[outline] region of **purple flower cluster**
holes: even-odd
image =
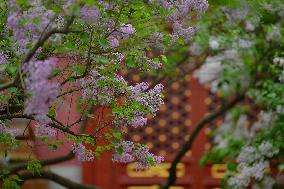
[[[141,147],[140,147],[136,150],[133,153],[136,158],[137,162],[137,169],[150,168],[151,166],[155,166],[155,165],[160,163],[165,160],[164,159],[162,156],[156,156],[153,154],[149,152],[149,148],[145,146]]]
[[[124,38],[129,38],[132,33],[133,35],[136,31],[134,27],[130,24],[126,24],[122,23],[119,29],[117,30],[114,29],[114,24],[110,24],[109,31],[113,31],[109,37],[108,38],[108,39],[110,46],[114,47],[118,47],[119,45],[119,39]]]
[[[200,14],[204,13],[207,10],[209,5],[207,0],[182,0],[178,1],[166,0],[153,0],[153,2],[155,2],[165,9],[167,10],[171,9],[173,10],[171,15],[169,15],[169,21],[173,23],[173,40],[175,40],[178,38],[182,38],[187,41],[189,40],[195,31],[193,27],[184,27],[183,24],[185,22],[190,18],[190,12],[193,11],[198,12],[196,13]]]
[[[121,34],[120,33],[121,37],[127,38],[132,34],[136,32],[135,28],[130,24],[126,24],[122,23],[120,29],[118,30]]]
[[[11,135],[13,137],[14,137],[20,134],[20,130],[18,129],[12,129],[8,127],[4,126],[6,125],[0,121],[0,132],[3,133],[7,133]]]
[[[145,118],[142,116],[137,116],[133,118],[131,122],[131,126],[135,128],[137,127],[144,126],[147,124],[147,118]]]
[[[81,85],[84,86],[83,95],[84,100],[90,98],[88,97],[93,97],[99,104],[104,105],[109,103],[114,100],[120,95],[124,93],[125,93],[125,89],[127,85],[127,84],[123,77],[118,75],[114,76],[116,77],[111,77],[100,74],[97,70],[93,70],[92,72],[91,70],[90,76],[85,78],[81,80]]]
[[[75,153],[79,161],[90,161],[94,160],[94,156],[92,151],[87,149],[86,148],[82,143],[75,143],[72,145],[72,149],[73,153]]]
[[[48,136],[53,137],[57,136],[57,130],[53,128],[52,128],[47,124],[43,123],[39,124],[37,123],[35,126],[36,132],[35,130],[36,136]]]
[[[129,163],[130,162],[134,161],[134,157],[131,154],[134,148],[134,143],[130,141],[124,141],[115,145],[115,153],[114,153],[112,158],[113,162]],[[123,152],[118,152],[118,149],[121,149],[122,151]]]
[[[118,62],[116,63],[121,63],[124,59],[125,58],[123,54],[119,52],[114,52],[116,53],[112,53],[112,54],[117,56],[117,60]]]
[[[86,23],[89,24],[97,22],[99,18],[100,14],[96,7],[94,5],[93,7],[83,6],[80,11],[79,17]]]
[[[164,158],[160,156],[156,156],[153,154],[149,152],[149,148],[145,146],[135,146],[133,142],[129,141],[122,141],[124,142],[117,143],[115,146],[115,152],[113,155],[113,159],[112,157],[113,162],[128,163],[133,161],[137,161],[137,167],[138,169],[149,168],[152,166],[162,162]]]
[[[26,77],[25,78],[25,89],[27,93],[31,95],[30,97],[26,99],[25,104],[25,108],[24,113],[27,115],[31,115],[35,117],[35,120],[39,122],[42,127],[46,127],[51,121],[47,116],[49,108],[56,99],[59,91],[59,84],[50,81],[49,78],[53,68],[56,66],[58,60],[55,58],[50,58],[44,61],[37,60],[33,60],[25,64],[23,69],[23,73]],[[50,133],[45,131],[44,133]]]
[[[178,38],[178,37],[182,38],[187,41],[189,40],[194,33],[195,32],[194,28],[189,26],[189,27],[184,28],[182,23],[188,19],[189,17],[190,11],[193,10],[200,14],[205,12],[207,10],[208,6],[208,1],[206,0],[182,0],[176,2],[175,7],[176,7],[174,13],[170,18],[172,20],[173,24],[173,38],[174,40]]]
[[[148,64],[149,68],[154,69],[160,69],[162,67],[162,63],[153,61],[154,60],[147,60],[147,66]]]
[[[176,40],[178,38],[182,38],[186,41],[190,41],[189,40],[195,32],[195,29],[193,27],[189,26],[188,28],[184,28],[180,22],[176,21],[173,24],[173,35],[172,33],[173,40]]]
[[[126,127],[129,126],[137,128],[135,127],[145,126],[147,123],[147,118],[145,118],[148,113],[156,115],[155,114],[158,110],[160,105],[164,103],[162,97],[161,92],[163,89],[163,85],[161,84],[156,85],[153,89],[147,90],[149,87],[148,83],[143,82],[141,83],[134,85],[136,86],[131,86],[127,87],[127,98],[129,102],[131,101],[135,101],[139,103],[139,105],[140,105],[146,108],[146,110],[136,110],[131,113],[131,119],[128,118],[130,117],[125,117],[118,114],[114,114],[114,118],[113,123],[116,127],[117,129],[121,129]]]
[[[19,45],[19,52],[20,54],[24,52],[27,47],[27,44],[31,43],[38,39],[45,28],[50,24],[51,20],[51,18],[56,15],[53,11],[49,10],[46,9],[46,8],[36,1],[32,1],[31,3],[33,6],[27,10],[22,10],[14,0],[10,1],[9,2],[9,10],[13,10],[14,11],[10,11],[7,22],[7,28],[13,31],[13,38],[15,42]]]
[[[140,95],[136,100],[141,103],[145,106],[150,108],[152,113],[154,113],[158,111],[160,105],[164,104],[163,99],[161,93],[164,87],[162,84],[158,84],[152,89],[151,89],[144,94]]]
[[[142,93],[148,89],[149,88],[149,84],[144,82],[140,82],[142,83],[139,83],[134,86],[129,86],[128,89],[130,91],[130,95],[129,97],[133,99],[137,99],[141,94]]]
[[[8,58],[7,55],[3,52],[0,51],[0,65],[3,65],[8,63],[8,59],[7,61]]]

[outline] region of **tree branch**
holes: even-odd
[[[63,162],[70,160],[74,158],[74,154],[72,151],[67,154],[62,156],[61,156],[50,159],[44,160],[41,161],[41,165],[44,166],[57,164]],[[23,170],[27,170],[26,169],[28,165],[28,163],[26,162],[22,163],[20,163],[15,166],[9,170],[9,175],[11,175],[15,174],[19,171]]]
[[[99,189],[99,187],[86,185],[77,183],[72,181],[72,180],[66,178],[52,172],[43,170],[38,174],[34,175],[28,172],[26,172],[19,174],[19,177],[23,180],[23,184],[26,180],[35,179],[45,179],[53,181],[69,189]]]
[[[162,185],[160,189],[167,189],[172,185],[175,183],[177,177],[176,176],[176,169],[177,165],[181,160],[186,153],[191,148],[193,143],[202,129],[209,123],[221,116],[225,113],[230,109],[234,107],[238,102],[244,99],[244,95],[243,93],[241,94],[236,96],[233,100],[216,111],[207,116],[197,124],[196,128],[193,131],[190,137],[180,150],[173,161],[170,169],[169,170],[169,176],[166,182]]]
[[[45,32],[42,36],[36,43],[31,50],[27,53],[22,62],[22,64],[19,69],[17,74],[14,80],[8,82],[1,85],[0,86],[0,91],[16,85],[19,82],[20,78],[20,70],[24,63],[29,62],[39,48],[54,34],[66,34],[69,32],[69,28],[73,22],[75,17],[73,16],[71,16],[67,21],[66,25],[61,29],[55,28],[52,29],[47,32]]]

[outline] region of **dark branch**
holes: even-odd
[[[69,153],[63,156],[58,157],[50,159],[44,160],[41,161],[41,165],[44,166],[57,164],[63,162],[70,160],[74,158],[74,154],[73,152],[69,152]],[[27,170],[26,169],[28,165],[28,163],[26,162],[24,163],[20,163],[15,166],[9,170],[9,175],[11,175],[15,174],[19,171],[23,170]]]
[[[189,139],[183,146],[178,153],[172,163],[171,167],[169,171],[169,176],[167,180],[161,187],[161,189],[167,189],[172,185],[175,183],[177,177],[176,176],[176,169],[177,165],[181,160],[183,158],[187,151],[191,149],[193,143],[202,129],[209,123],[226,113],[229,109],[233,108],[238,102],[244,99],[244,94],[240,94],[242,95],[237,95],[233,100],[216,111],[207,116],[202,120],[201,120],[193,131]]]

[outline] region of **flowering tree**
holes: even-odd
[[[194,72],[194,77],[198,79],[200,83],[209,86],[210,91],[222,97],[222,105],[206,117],[198,124],[188,140],[178,154],[173,162],[168,180],[162,188],[167,188],[175,182],[176,176],[176,165],[190,148],[200,131],[209,124],[219,118],[223,118],[223,124],[211,133],[214,144],[213,148],[202,158],[201,163],[225,163],[227,168],[226,174],[222,184],[222,188],[233,189],[241,189],[249,187],[256,189],[264,189],[281,188],[279,178],[275,176],[275,172],[279,174],[283,173],[283,148],[284,142],[283,123],[283,85],[283,70],[284,60],[283,56],[284,28],[284,0],[259,0],[255,1],[237,0],[230,1],[216,1],[211,3],[210,8],[197,25],[199,33],[193,37],[194,42],[190,46],[188,51],[194,58],[191,64],[196,63],[193,67],[198,69]],[[184,55],[184,51],[179,52]]]
[[[1,169],[2,188],[17,188],[28,179],[43,178],[52,180],[69,188],[91,188],[73,182],[43,169],[44,166],[68,160],[75,156],[81,161],[89,161],[93,160],[106,150],[113,150],[112,161],[126,163],[136,160],[138,168],[147,168],[161,162],[163,158],[150,153],[147,146],[123,140],[123,132],[126,127],[140,127],[147,124],[146,115],[155,115],[163,101],[162,91],[163,87],[160,83],[152,87],[143,82],[133,86],[129,85],[119,73],[123,66],[130,68],[136,68],[142,72],[160,68],[168,60],[164,54],[170,47],[187,42],[195,32],[190,19],[193,15],[200,16],[207,8],[209,3],[205,0],[176,1],[158,0],[119,0],[115,1],[73,0],[5,0],[0,2],[1,13],[0,20],[1,33],[0,52],[0,65],[1,73],[0,96],[1,102],[0,129],[1,153],[8,157],[10,152],[18,148],[21,133],[9,123],[15,118],[23,118],[34,122],[35,127],[27,126],[32,128],[38,137],[54,150],[61,142],[52,140],[59,132],[64,134],[65,139],[73,143],[70,153],[65,156],[44,160],[38,160],[32,159],[25,163],[13,164],[6,162]],[[75,101],[80,118],[73,123],[65,124],[58,119],[57,109],[69,94],[81,93]],[[106,116],[110,118],[94,127],[95,133],[89,134],[84,134],[84,125],[78,132],[74,132],[71,128],[87,119],[94,117],[93,113],[95,109],[103,106],[109,108],[110,112]],[[96,142],[98,138],[104,138],[107,143],[101,146]],[[64,65],[59,64],[63,57],[73,64]],[[154,58],[147,55],[155,48],[158,52]],[[104,127],[108,127],[108,133],[99,133]],[[86,144],[91,145],[92,149],[87,148]]]

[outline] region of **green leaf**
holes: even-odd
[[[113,136],[117,139],[121,139],[121,133],[117,131],[113,131]]]
[[[33,160],[29,161],[27,166],[27,170],[34,175],[38,174],[39,176],[40,174],[40,172],[42,168],[42,166],[39,160]]]
[[[165,55],[161,55],[162,62],[164,63],[168,63],[167,57]]]

